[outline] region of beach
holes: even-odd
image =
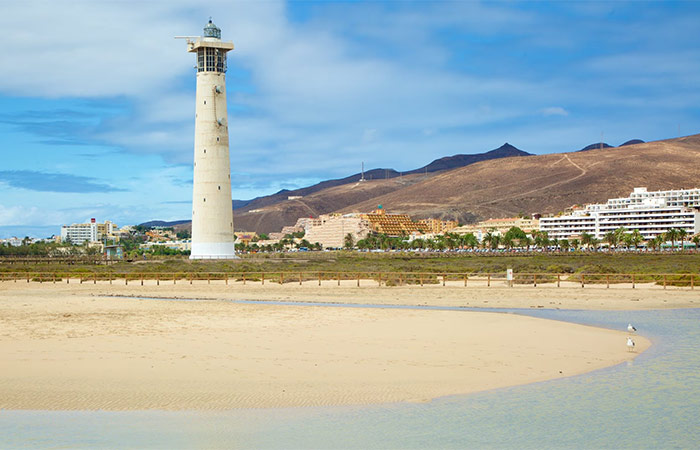
[[[683,301],[692,306],[697,293],[689,291],[598,289],[572,289],[417,287],[366,288],[271,285],[227,285],[207,282],[172,286],[139,285],[0,283],[0,362],[4,370],[0,382],[0,408],[57,410],[216,409],[365,404],[393,402],[423,402],[443,396],[468,393],[576,375],[631,360],[652,344],[642,336],[635,336],[636,347],[633,353],[627,350],[625,324],[617,331],[510,314],[489,312],[251,303],[236,303],[241,300],[360,303],[378,305],[475,306],[573,308],[580,304],[618,309],[669,307]]]

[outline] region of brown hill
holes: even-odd
[[[410,171],[401,173],[393,169],[386,169],[382,168],[369,170],[363,174],[357,173],[344,178],[327,180],[318,183],[314,185],[293,190],[282,190],[274,194],[255,198],[247,201],[233,200],[233,208],[240,213],[263,208],[281,202],[286,201],[289,196],[308,196],[320,191],[342,185],[354,185],[363,175],[366,180],[383,180],[415,174],[426,175],[430,173],[448,170],[469,165],[480,161],[517,156],[531,156],[531,154],[518,149],[510,144],[506,143],[500,147],[487,152],[475,154],[460,154],[441,158],[433,161],[427,165]],[[347,206],[347,204],[335,204],[334,209],[321,211],[321,213],[327,213],[339,208]],[[397,188],[403,185],[397,183]],[[350,203],[362,200],[358,199]]]
[[[330,187],[310,194],[298,199],[284,200],[245,212],[235,211],[234,216],[235,229],[269,233],[279,231],[283,226],[293,225],[299,217],[318,217],[318,215],[333,212],[344,206],[366,201],[406,187],[426,179],[426,175],[410,175],[395,178],[371,180]]]
[[[416,217],[441,217],[454,218],[467,222],[478,219],[512,216],[521,213],[555,213],[576,204],[603,202],[612,197],[627,196],[634,187],[644,186],[651,190],[671,189],[697,187],[700,183],[700,134],[682,138],[631,145],[620,148],[612,148],[560,154],[539,155],[526,158],[509,158],[482,162],[442,173],[414,185],[341,209],[345,212],[369,210],[382,203],[389,212],[406,213]]]
[[[505,142],[501,147],[484,153],[465,155],[461,154],[438,159],[425,166],[402,174],[392,169],[374,169],[364,173],[366,181],[358,184],[361,174],[355,174],[345,178],[324,181],[312,186],[293,190],[284,190],[272,195],[261,197],[245,202],[235,201],[234,223],[237,230],[257,231],[266,233],[280,230],[283,226],[294,224],[299,217],[315,216],[336,211],[345,207],[396,191],[432,176],[437,173],[483,161],[519,156],[533,156]],[[303,198],[290,200],[287,197],[299,197]]]

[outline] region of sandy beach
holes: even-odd
[[[417,305],[615,309],[635,309],[696,306],[699,292],[686,290],[622,289],[461,288],[448,286],[368,288],[273,285],[225,285],[218,282],[170,285],[45,284],[0,282],[0,409],[100,409],[105,410],[160,409],[166,410],[361,404],[406,401],[424,402],[441,396],[467,393],[575,375],[632,359],[651,345],[643,336],[635,336],[636,350],[628,352],[624,324],[616,331],[502,313],[256,304],[240,304],[229,300],[265,300]],[[201,298],[197,301],[168,300],[164,297]]]

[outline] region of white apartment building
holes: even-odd
[[[96,223],[95,219],[91,219],[90,223],[75,224],[62,226],[61,231],[61,240],[63,241],[70,240],[71,243],[79,245],[85,242],[97,242],[106,237],[112,237],[117,230],[117,226],[108,220],[103,223]]]
[[[683,229],[690,235],[700,232],[700,189],[659,191],[649,192],[644,188],[635,188],[630,197],[610,199],[606,204],[591,204],[571,214],[555,217],[541,217],[539,230],[547,232],[550,238],[562,239],[580,236],[585,232],[601,240],[606,233],[622,227],[628,230],[638,230],[645,239],[653,238],[672,229]]]

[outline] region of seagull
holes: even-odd
[[[627,339],[627,343],[628,351],[632,352],[635,346],[635,342],[631,339],[633,338],[629,337]]]
[[[632,324],[628,324],[627,330],[629,333],[633,333],[637,331],[637,330]]]

